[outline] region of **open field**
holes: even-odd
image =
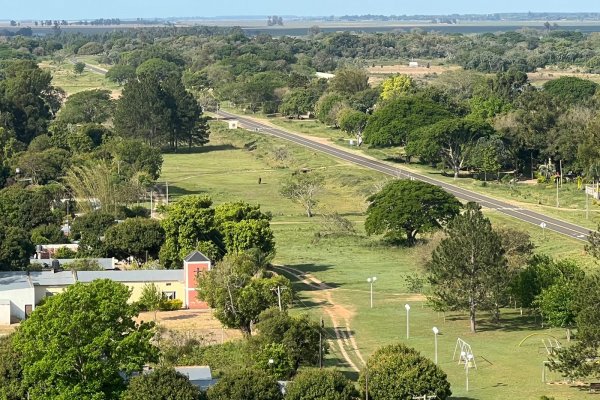
[[[39,64],[41,68],[49,70],[53,77],[53,85],[64,89],[68,96],[86,90],[101,89],[110,90],[113,98],[119,98],[122,88],[115,84],[109,81],[102,75],[86,70],[80,75],[73,73],[73,64],[67,61],[58,64],[50,61],[44,61]]]
[[[537,336],[526,342],[522,349],[516,346],[528,333],[550,333],[563,341],[564,333],[560,330],[544,330],[529,316],[522,317],[514,310],[504,310],[504,320],[497,329],[492,329],[486,315],[482,314],[479,321],[482,331],[475,335],[469,334],[467,320],[458,315],[444,317],[421,305],[418,294],[407,293],[404,276],[421,270],[423,262],[433,247],[434,240],[409,249],[386,246],[376,237],[366,237],[363,230],[365,197],[387,178],[381,175],[284,142],[243,131],[227,131],[214,124],[210,144],[195,154],[166,154],[161,180],[168,180],[173,197],[196,193],[209,195],[217,202],[240,200],[261,204],[263,210],[273,212],[273,228],[278,246],[275,263],[308,273],[324,282],[328,288],[322,291],[302,283],[296,285],[297,293],[296,311],[305,311],[317,318],[323,315],[328,323],[332,323],[329,311],[334,310],[338,325],[346,324],[357,343],[356,350],[349,343],[344,350],[356,366],[362,366],[361,361],[381,345],[405,339],[405,312],[403,306],[408,300],[412,305],[410,345],[420,350],[427,356],[433,357],[433,342],[432,325],[440,328],[439,356],[441,365],[448,374],[457,398],[492,399],[507,396],[520,399],[537,398],[544,394],[560,399],[578,398],[582,393],[565,385],[542,385],[541,380],[541,364],[545,356],[539,352],[542,338]],[[353,222],[357,233],[353,235],[323,235],[322,218],[318,215],[308,220],[300,207],[278,196],[279,182],[296,167],[318,168],[327,177],[325,190],[320,197],[319,210],[336,210]],[[584,253],[582,243],[548,232],[544,235],[533,226],[487,212],[494,224],[504,224],[528,230],[539,251],[558,257],[571,257],[589,268],[596,268],[594,261]],[[450,360],[457,336],[471,342],[477,359],[478,371],[471,370],[471,391],[467,394],[464,389],[464,370]],[[283,168],[269,157],[275,148],[287,148],[289,168]],[[339,347],[333,345],[328,365],[348,366]],[[375,309],[369,309],[369,287],[365,279],[370,276],[378,276],[375,288]],[[258,185],[257,178],[262,177],[262,184]]]

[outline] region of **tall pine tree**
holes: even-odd
[[[481,310],[491,310],[497,313],[499,306],[499,300],[507,290],[510,279],[500,237],[492,229],[490,221],[483,216],[479,206],[475,203],[468,203],[464,213],[455,217],[448,225],[446,230],[447,236],[433,252],[431,261],[427,265],[433,290],[431,300],[442,309],[451,310],[468,310],[470,319],[471,331],[476,333],[476,313]]]

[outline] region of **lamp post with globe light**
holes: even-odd
[[[409,313],[411,308],[409,304],[405,304],[406,313],[406,334],[408,340],[409,338]]]
[[[378,279],[375,277],[371,277],[367,279],[367,281],[370,285],[370,308],[373,308],[373,283]]]
[[[436,366],[438,363],[438,351],[437,336],[439,332],[439,330],[437,327],[433,327],[432,330],[434,334],[434,344],[435,358],[434,358]]]

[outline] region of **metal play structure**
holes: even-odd
[[[455,360],[458,353],[459,358],[458,359],[458,364],[464,364],[465,369],[473,368],[477,369],[477,367],[474,354],[470,345],[465,341],[458,337],[455,347],[452,360]]]

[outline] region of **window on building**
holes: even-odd
[[[173,300],[176,299],[176,292],[172,291],[165,291],[167,292],[162,292],[163,297],[169,300]]]

